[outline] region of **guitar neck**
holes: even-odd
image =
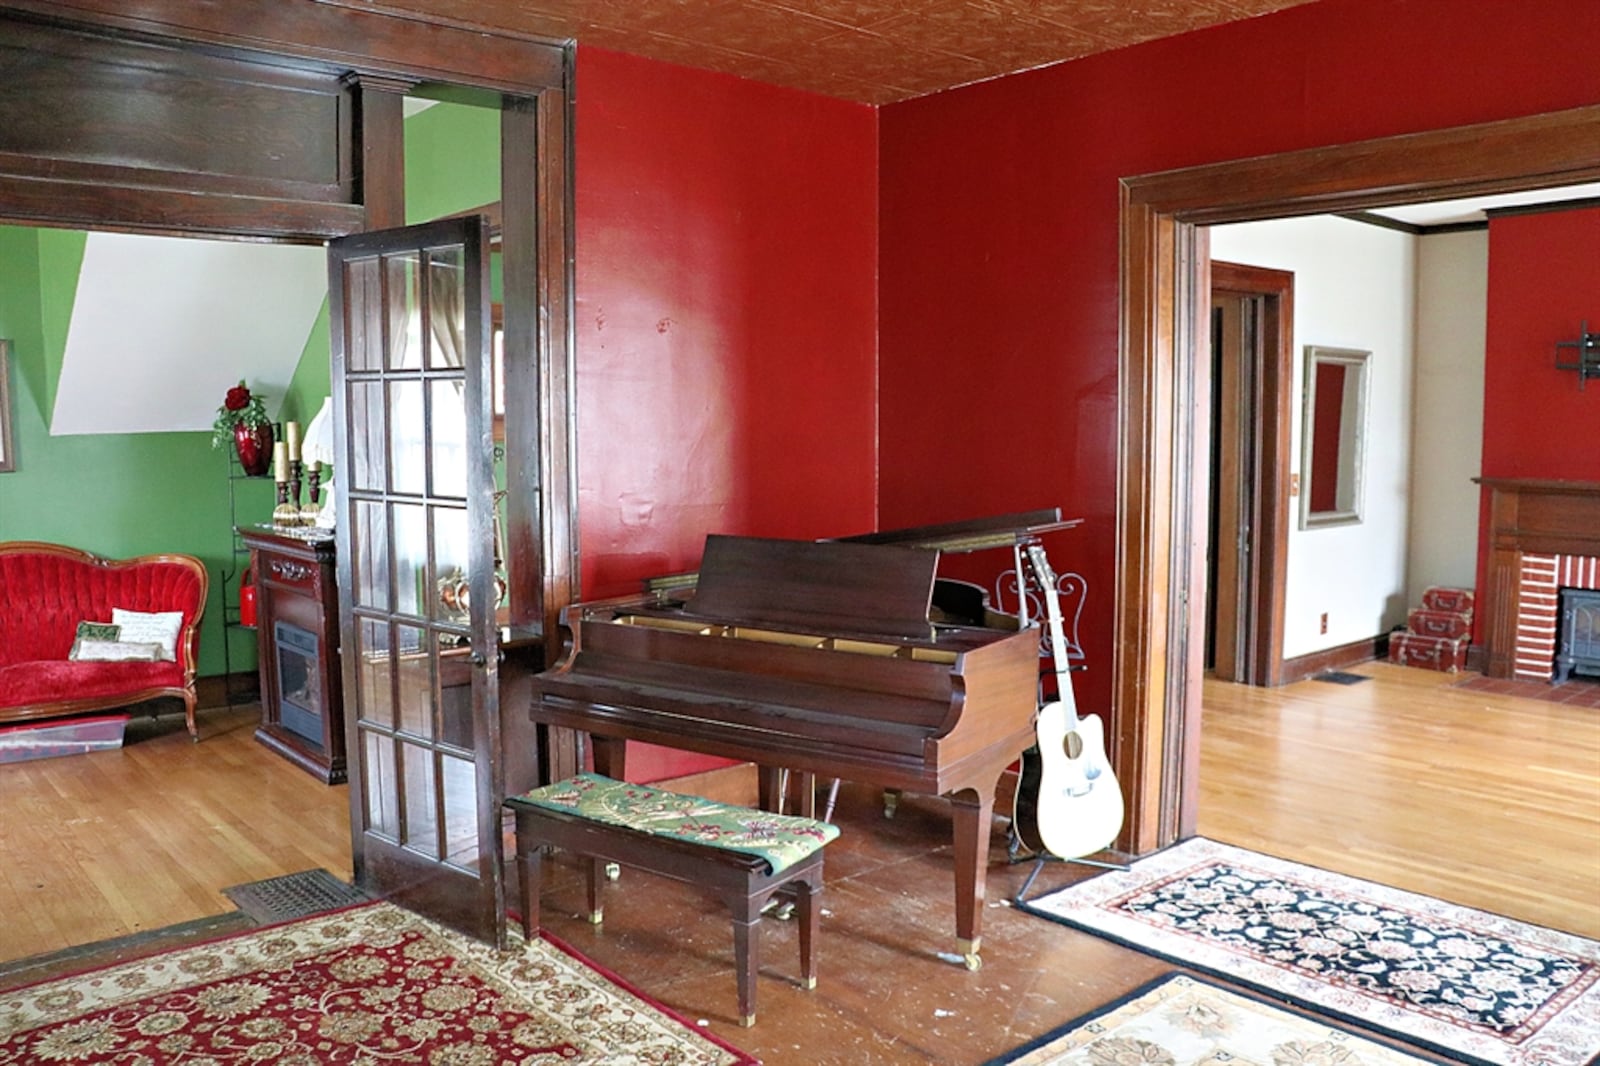
[[[1075,724],[1077,717],[1075,700],[1069,672],[1069,664],[1056,576],[1049,564],[1041,545],[1032,545],[1028,552],[1035,580],[1039,587],[1045,606],[1057,692],[1057,699],[1065,708],[1070,723]]]

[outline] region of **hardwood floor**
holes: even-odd
[[[951,854],[946,806],[934,798],[906,796],[894,821],[883,820],[874,790],[846,785],[837,812],[843,835],[828,848],[817,989],[800,989],[794,924],[763,922],[757,1026],[737,1027],[730,924],[720,907],[688,887],[631,870],[608,889],[605,925],[589,926],[576,865],[559,857],[548,864],[543,912],[549,930],[634,986],[769,1063],[973,1064],[1010,1049],[1173,968],[1165,962],[1012,910],[1007,903],[1031,867],[1006,864],[1003,826],[994,833],[980,972],[970,973],[937,957],[953,949]],[[1201,829],[1209,837],[1600,937],[1600,712],[1460,689],[1446,676],[1370,663],[1355,669],[1374,679],[1348,688],[1311,680],[1273,691],[1211,684],[1206,688]],[[222,726],[214,712],[199,746],[167,731],[121,751],[1,767],[0,960],[57,945],[190,919],[228,908],[217,888],[321,864],[342,874],[349,867],[344,789],[323,786],[250,740],[251,721]],[[1041,875],[1036,892],[1093,875],[1087,868],[1052,864]]]
[[[1274,690],[1207,681],[1204,697],[1199,831],[1203,836],[1600,939],[1600,709],[1463,690],[1461,676],[1371,662],[1351,671],[1374,679],[1349,686],[1309,680]]]
[[[181,714],[132,718],[123,749],[0,765],[0,946],[0,962],[150,930],[234,910],[221,888],[318,867],[351,876],[347,789],[324,786],[253,740],[260,713],[254,704],[201,712],[201,742],[190,741]]]

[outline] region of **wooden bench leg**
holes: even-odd
[[[520,870],[522,926],[525,938],[529,943],[537,936],[540,929],[540,895],[542,871],[542,847],[536,845],[525,850],[519,849],[519,866]]]
[[[805,989],[814,990],[817,984],[814,949],[815,940],[819,925],[819,904],[820,884],[814,884],[812,877],[795,883],[797,913],[802,984]]]
[[[753,1026],[755,1019],[756,977],[759,966],[759,951],[761,915],[759,901],[748,897],[741,905],[734,906],[733,929],[740,1024],[745,1027]]]
[[[603,907],[601,894],[606,877],[606,860],[586,857],[583,862],[586,867],[588,918],[591,924],[598,925],[603,923]]]

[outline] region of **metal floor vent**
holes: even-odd
[[[1344,685],[1351,685],[1370,680],[1370,677],[1353,673],[1340,671],[1328,671],[1314,676],[1315,680]]]
[[[319,868],[222,889],[223,894],[232,901],[239,910],[259,924],[267,924],[305,917],[368,901],[370,897],[359,889],[339,880],[326,870]]]

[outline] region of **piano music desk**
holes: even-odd
[[[759,855],[708,842],[661,834],[613,822],[575,809],[556,809],[530,800],[575,783],[597,783],[603,789],[621,784],[589,773],[506,801],[515,814],[523,931],[530,941],[540,929],[540,895],[543,849],[550,845],[583,858],[591,923],[600,924],[604,915],[601,900],[605,864],[614,862],[689,883],[711,891],[731,911],[740,1024],[747,1027],[754,1024],[759,953],[759,928],[765,903],[780,892],[793,896],[798,927],[802,987],[811,991],[816,985],[814,945],[819,922],[819,898],[823,882],[823,845],[838,833],[833,826],[793,816],[774,816],[697,797],[678,797],[695,805],[693,813],[780,820],[799,828],[816,827],[809,851],[783,865]],[[666,795],[645,786],[620,786],[640,792]]]

